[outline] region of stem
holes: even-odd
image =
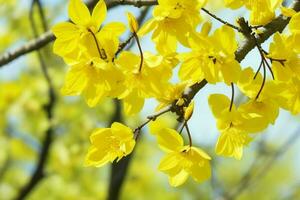
[[[259,97],[259,96],[261,93],[264,87],[266,80],[266,67],[264,61],[262,65],[263,67],[263,81],[260,89],[255,99],[256,101]]]
[[[272,62],[271,63],[275,61],[280,63],[283,67],[284,66],[284,62],[286,62],[286,59],[280,59],[270,58],[268,59]]]
[[[135,37],[133,33],[126,41],[120,44],[118,50],[115,54],[115,57],[129,44],[133,37],[134,38]]]
[[[180,129],[179,134],[181,134],[185,126],[186,122],[185,120],[184,123],[183,123],[181,128]]]
[[[141,72],[143,64],[143,62],[144,58],[143,53],[139,39],[135,31],[133,34],[135,39],[136,39],[137,44],[140,52],[141,59],[139,68],[139,72]]]
[[[239,32],[241,32],[241,29],[238,27],[232,24],[230,24],[230,23],[223,20],[215,15],[211,13],[206,9],[205,8],[201,8],[201,10],[202,10],[209,15],[218,21],[236,30]]]
[[[272,76],[273,80],[275,80],[275,77],[273,71],[271,67],[265,58],[264,59],[264,60]]]
[[[234,85],[235,84],[231,83],[232,94],[230,106],[229,111],[231,111],[233,106],[234,100],[234,95],[235,97],[234,92],[235,94],[234,89]]]
[[[267,66],[272,76],[273,80],[275,80],[274,74],[271,67],[267,61],[265,55],[266,54],[267,56],[268,52],[264,50],[258,42],[254,34],[251,34],[251,35],[255,41],[256,46],[258,49],[261,56],[262,62],[265,68]],[[261,66],[260,67],[258,71],[260,70]]]
[[[95,42],[99,55],[101,59],[106,59],[106,57],[104,54],[103,56],[99,45],[99,44],[95,35],[92,31],[93,30],[88,29],[88,32],[91,33],[92,36]]]
[[[256,79],[257,75],[258,75],[260,70],[262,66],[264,61],[263,60],[262,58],[261,61],[259,68],[257,69],[259,70],[257,70],[255,75],[253,79]]]
[[[187,132],[189,140],[189,146],[192,147],[192,139],[191,135],[187,122],[185,122],[185,125]]]
[[[134,138],[137,139],[140,132],[142,128],[152,121],[154,121],[160,116],[166,113],[171,111],[171,107],[167,107],[166,109],[161,111],[156,114],[148,116],[147,119],[149,119],[135,129],[134,132]]]

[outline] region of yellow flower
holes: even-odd
[[[86,156],[85,165],[90,166],[100,167],[104,165],[109,162],[113,162],[115,159],[117,162],[121,159],[131,153],[135,145],[134,135],[131,129],[124,125],[120,123],[114,122],[110,128],[100,128],[95,130],[90,137],[90,139],[92,146],[90,147]]]
[[[267,80],[265,84],[264,85],[262,92],[260,94],[258,99],[256,99],[256,97],[261,87],[263,81],[263,77],[259,72],[254,80],[255,73],[254,73],[252,68],[248,67],[248,68],[244,69],[241,74],[240,79],[237,84],[242,93],[251,99],[251,100],[263,103],[268,105],[273,104],[277,105],[280,95],[284,90],[284,89],[283,85],[279,83],[272,80]],[[275,80],[277,79],[275,75]]]
[[[240,8],[242,5],[243,7],[244,1],[242,0],[224,0],[225,6],[230,8],[235,9]]]
[[[210,178],[211,174],[210,160],[211,160],[210,156],[205,153],[202,149],[191,146],[184,146],[182,137],[179,133],[171,129],[166,128],[160,130],[158,134],[156,135],[158,140],[159,145],[167,154],[161,161],[159,165],[159,170],[165,173],[169,176],[169,181],[170,185],[176,187],[182,185],[187,179],[190,175],[194,180],[198,182],[202,182]]]
[[[107,10],[104,0],[100,0],[96,5],[91,15],[86,5],[80,0],[71,0],[68,9],[68,13],[70,18],[72,22],[63,22],[56,25],[51,29],[56,37],[53,48],[53,52],[63,57],[67,62],[71,62],[77,59],[80,53],[79,47],[81,42],[86,39],[85,37],[93,35],[94,36],[99,31],[100,27],[106,16]],[[102,28],[103,32],[108,32],[112,35],[118,36],[125,31],[125,26],[121,23],[110,23]]]
[[[285,85],[284,86],[284,92],[279,95],[285,98],[281,101],[280,102],[280,106],[285,109],[290,111],[293,114],[299,114],[300,112],[300,78],[295,76],[288,81],[281,84]]]
[[[54,52],[60,55],[64,55],[73,51],[77,46],[80,39],[85,35],[91,32],[95,34],[99,29],[101,24],[104,20],[107,12],[106,6],[104,1],[100,0],[95,7],[91,16],[88,9],[84,3],[80,0],[71,0],[69,4],[68,11],[70,19],[74,23],[68,22],[63,22],[56,25],[52,28],[52,30],[57,39],[54,44]]]
[[[210,178],[211,174],[210,162],[211,158],[202,149],[194,147],[188,146],[184,146],[182,137],[176,131],[171,129],[166,128],[160,130],[160,132],[156,135],[160,146],[167,154],[161,161],[158,168],[161,171],[165,173],[169,176],[169,182],[171,186],[176,187],[182,185],[187,179],[191,175],[196,182],[202,182]]]
[[[187,82],[181,82],[177,84],[170,84],[162,85],[162,86],[161,90],[158,90],[157,93],[154,94],[155,97],[159,103],[160,104],[156,107],[156,111],[160,110],[165,107],[172,104],[176,99],[179,106],[179,103],[181,106],[184,102],[184,99],[183,101],[182,96],[186,87],[187,87]]]
[[[220,136],[218,139],[215,150],[218,155],[221,155],[229,157],[233,157],[238,160],[242,159],[243,151],[243,147],[248,144],[251,140],[251,137],[246,133],[234,127],[228,127],[227,129],[222,131]]]
[[[280,7],[282,15],[286,16],[287,17],[291,17],[296,14],[298,13],[294,10],[295,9],[285,7],[283,6]]]
[[[275,11],[279,6],[283,0],[246,0],[245,2],[246,6],[250,11],[251,9],[250,18],[250,23],[253,25],[264,25],[270,22],[275,16]]]
[[[239,64],[235,59],[234,53],[237,49],[237,44],[234,31],[228,26],[223,26],[215,31],[213,35],[208,38],[204,37],[199,34],[197,38],[191,39],[189,41],[192,51],[188,53],[181,54],[179,57],[183,62],[180,68],[179,73],[179,77],[183,80],[189,80],[193,83],[201,81],[205,79],[210,83],[214,83],[222,81],[229,85],[233,82],[237,82],[240,74],[241,68]]]
[[[121,53],[119,58],[115,61],[122,70],[126,78],[123,84],[125,88],[124,92],[117,97],[123,100],[125,113],[129,115],[135,114],[140,111],[143,107],[145,98],[153,97],[165,84],[167,84],[172,74],[172,68],[174,67],[166,63],[163,56],[159,56],[153,55],[149,53],[144,53],[144,61],[140,69],[140,57],[130,52],[125,51]]]
[[[293,40],[292,44],[295,46],[293,46],[295,51],[297,51],[297,53],[300,53],[300,26],[299,28],[300,20],[300,12],[296,13],[298,14],[293,15],[293,16],[290,21],[289,24],[289,28],[292,33],[292,42]]]
[[[221,132],[228,129],[230,127],[234,127],[246,133],[256,133],[261,131],[268,127],[269,123],[274,124],[278,116],[279,112],[279,104],[275,102],[272,98],[276,98],[275,96],[266,101],[250,100],[246,102],[241,104],[237,109],[234,104],[231,110],[229,110],[230,104],[231,103],[228,97],[224,95],[218,94],[214,94],[209,97],[209,104],[214,115],[217,120],[217,127]]]
[[[282,62],[274,61],[272,63],[272,68],[274,72],[275,76],[275,80],[284,81],[289,81],[292,77],[296,75],[300,78],[300,61],[299,52],[294,48],[298,45],[295,45],[293,38],[293,36],[288,37],[275,32],[274,36],[273,40],[274,40],[270,45],[268,57],[275,59],[282,60]]]
[[[95,40],[94,39],[87,40],[82,43],[89,47],[84,50],[82,55],[79,57],[77,62],[72,65],[66,76],[64,85],[61,92],[65,95],[78,95],[82,94],[84,96],[87,103],[91,108],[96,105],[105,97],[116,97],[123,91],[124,87],[122,83],[124,76],[121,70],[114,64],[113,60],[115,53],[118,49],[119,43],[118,39],[112,36],[108,36],[102,29],[96,36]],[[95,43],[96,39],[97,43]]]
[[[289,23],[289,28],[291,31],[291,32],[295,34],[296,33],[300,33],[300,29],[299,25],[300,21],[300,12],[299,12],[295,14],[294,14],[291,19]]]
[[[270,22],[275,16],[275,11],[279,6],[282,2],[284,0],[224,0],[225,4],[225,6],[229,7],[233,9],[236,9],[244,5],[246,6],[246,8],[250,10],[250,23],[253,25],[264,25]]]
[[[279,105],[276,103],[272,103],[275,101],[273,100],[260,102],[260,101],[253,100],[249,100],[249,101],[240,105],[238,109],[241,114],[243,118],[243,123],[239,126],[241,130],[244,130],[249,133],[254,133],[259,132],[265,129],[270,125],[268,124],[274,124],[279,114]]]
[[[230,103],[231,103],[228,97],[224,95],[220,94],[211,94],[208,99],[209,105],[214,116],[217,120],[217,127],[221,132],[229,128],[227,127],[233,126],[237,127],[238,126],[242,123],[242,118],[234,103],[230,111]]]
[[[158,0],[158,6],[155,7],[153,11],[153,18],[151,19],[142,26],[138,33],[141,36],[146,34],[149,32],[154,30],[152,37],[153,40],[156,44],[159,51],[165,48],[169,48],[175,51],[176,47],[177,40],[184,45],[188,46],[187,38],[193,34],[196,27],[200,22],[200,9],[206,2],[206,0]]]
[[[216,153],[224,156],[233,157],[239,160],[242,156],[243,152],[243,147],[249,144],[252,139],[249,133],[255,133],[264,130],[270,123],[274,123],[278,115],[279,110],[276,104],[253,101],[247,102],[241,105],[237,108],[233,104],[231,111],[229,108],[231,103],[229,99],[224,95],[218,94],[214,94],[209,97],[209,104],[213,113],[213,114],[217,121],[217,126],[220,132],[220,136],[219,137],[216,146]]]

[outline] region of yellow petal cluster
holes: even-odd
[[[245,6],[249,11],[250,9],[250,23],[253,25],[264,25],[270,22],[275,16],[275,11],[279,6],[282,2],[284,0],[224,0],[226,6],[231,8],[234,9],[240,8],[241,6]]]
[[[169,181],[170,185],[176,187],[181,185],[188,179],[189,175],[197,182],[202,182],[210,178],[211,174],[210,160],[211,160],[210,156],[201,149],[196,147],[190,146],[185,146],[182,138],[180,134],[174,130],[167,128],[163,128],[156,134],[158,143],[162,150],[166,152],[167,154],[161,161],[159,165],[159,170],[165,173],[169,176]]]
[[[101,167],[109,162],[118,161],[125,156],[131,153],[135,145],[134,135],[132,130],[126,126],[120,123],[114,122],[111,126],[111,128],[101,128],[97,129],[92,133],[90,137],[91,145],[86,156],[85,165],[90,166]]]
[[[177,41],[186,46],[189,46],[187,38],[192,36],[196,27],[201,21],[200,14],[200,8],[204,6],[207,0],[158,0],[158,5],[153,10],[153,18],[146,22],[140,29],[138,34],[142,36],[153,30],[152,39],[156,44],[159,51],[165,48],[169,48],[172,52],[176,50],[176,45]]]
[[[229,85],[233,82],[237,82],[239,78],[240,74],[241,68],[239,64],[235,59],[234,53],[237,49],[237,44],[234,31],[233,29],[227,26],[223,26],[216,30],[213,35],[208,37],[204,37],[200,34],[196,37],[189,40],[189,42],[192,51],[188,53],[184,53],[178,56],[183,61],[179,71],[179,77],[183,80],[188,80],[192,83],[196,83],[205,79],[210,83],[215,83],[223,81]]]

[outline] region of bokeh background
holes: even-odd
[[[142,112],[136,116],[124,116],[120,110],[120,103],[110,99],[105,100],[95,108],[89,108],[81,97],[63,97],[59,91],[63,83],[65,74],[68,68],[60,58],[52,53],[51,43],[38,52],[34,52],[21,57],[6,65],[0,67],[0,200],[14,199],[20,195],[36,170],[44,149],[45,141],[50,129],[51,133],[51,139],[42,175],[37,183],[26,197],[26,199],[35,200],[69,199],[80,200],[106,199],[109,194],[109,187],[112,194],[115,188],[110,188],[111,172],[111,165],[100,168],[83,167],[84,157],[89,146],[89,136],[94,127],[108,127],[117,117],[133,128],[137,126],[153,113],[156,103],[153,99],[148,100]],[[186,184],[178,188],[172,188],[168,183],[167,176],[157,170],[158,163],[163,154],[159,149],[153,136],[149,132],[149,128],[145,129],[129,162],[129,167],[125,174],[124,182],[121,188],[120,199],[129,200],[147,200],[160,199],[169,200],[228,199],[267,199],[300,199],[300,140],[298,136],[300,132],[300,117],[281,110],[275,125],[271,126],[263,132],[255,135],[255,139],[245,150],[242,160],[220,157],[215,154],[214,147],[219,133],[216,128],[214,119],[208,106],[207,99],[210,94],[219,93],[230,95],[231,89],[222,84],[207,86],[197,94],[194,114],[190,124],[194,144],[202,148],[212,156],[213,174],[211,180],[201,184],[197,183],[190,179]],[[30,18],[31,13],[37,25],[37,31],[39,35],[45,31],[36,7],[32,8],[32,0],[0,0],[0,56],[23,45],[35,37]],[[56,23],[67,19],[67,0],[41,0],[48,28]],[[222,0],[211,1],[207,7],[210,11],[230,22],[235,23],[236,18],[241,16],[248,17],[248,13],[245,9],[241,9],[233,11],[222,7]],[[145,10],[129,6],[116,6],[108,11],[108,15],[105,23],[112,21],[120,21],[126,23],[125,11],[130,11],[138,16]],[[41,65],[39,55],[41,55],[52,82],[56,100],[51,107],[53,117],[49,117],[47,110],[49,106],[49,84],[46,80]],[[242,63],[243,67],[257,67],[259,60],[258,52],[253,49]],[[156,52],[149,36],[142,39],[142,46],[145,51]],[[176,116],[168,115],[162,119],[166,125],[170,127],[176,126]],[[203,14],[203,20],[212,21],[214,30],[222,25]],[[239,94],[235,103],[243,101],[245,97]],[[151,7],[146,14],[145,20],[151,16]],[[267,50],[271,38],[262,46]],[[134,43],[131,51],[139,52]],[[177,82],[176,69],[172,81]],[[179,53],[188,50],[179,46]],[[121,39],[125,40],[130,33],[126,33]],[[242,37],[238,36],[237,40],[242,42]],[[289,6],[290,1],[284,2]]]

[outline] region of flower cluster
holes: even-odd
[[[208,11],[202,7],[206,6],[207,0],[158,0],[158,5],[153,8],[153,17],[140,27],[136,19],[131,13],[127,13],[128,24],[131,35],[128,41],[124,43],[120,42],[119,37],[126,31],[126,25],[119,22],[111,22],[102,26],[107,10],[104,0],[98,2],[91,14],[85,4],[80,0],[71,0],[69,6],[69,16],[72,22],[65,22],[57,24],[52,29],[56,38],[54,45],[54,52],[63,58],[70,67],[61,92],[65,95],[82,95],[89,106],[94,107],[104,98],[117,98],[123,102],[125,114],[130,115],[139,113],[143,107],[146,98],[155,98],[159,104],[155,110],[159,113],[148,117],[148,121],[133,130],[126,126],[119,123],[113,123],[111,128],[104,128],[96,129],[90,137],[91,145],[86,157],[86,165],[99,167],[109,162],[118,161],[132,152],[135,144],[135,140],[143,127],[167,112],[173,112],[179,115],[178,121],[181,125],[179,131],[164,127],[156,128],[154,135],[157,139],[159,147],[167,154],[160,163],[158,168],[169,176],[169,181],[172,186],[178,186],[184,183],[190,174],[195,181],[201,182],[207,180],[211,175],[210,163],[211,157],[201,149],[193,145],[188,123],[193,114],[194,106],[193,96],[188,93],[194,86],[204,81],[210,84],[223,83],[232,88],[232,95],[231,99],[222,94],[212,94],[208,100],[212,112],[216,120],[218,129],[220,133],[215,149],[217,154],[242,159],[243,148],[253,140],[253,135],[267,128],[270,124],[274,124],[281,108],[285,109],[294,114],[300,113],[300,13],[282,7],[282,13],[291,17],[289,25],[290,35],[276,33],[267,53],[257,41],[257,37],[259,26],[267,24],[275,17],[275,10],[283,0],[224,0],[227,6],[234,9],[244,6],[250,10],[250,18],[249,33],[245,32],[239,27],[227,23],[211,32],[210,22],[203,23],[201,31],[197,32],[197,28],[202,22],[200,10]],[[256,46],[260,54],[261,64],[255,73],[251,67],[243,68],[234,56],[239,46],[236,40],[236,30],[256,41]],[[151,32],[158,53],[143,52],[139,38]],[[248,98],[245,102],[235,105],[234,98],[235,87],[239,89]],[[124,50],[127,44],[134,39],[139,47],[139,54]],[[177,84],[170,81],[178,64],[178,75],[180,80]],[[178,43],[189,49],[184,53],[176,53]],[[185,130],[188,136],[189,144],[185,145],[181,133]],[[267,69],[271,73],[272,79],[267,77]]]

